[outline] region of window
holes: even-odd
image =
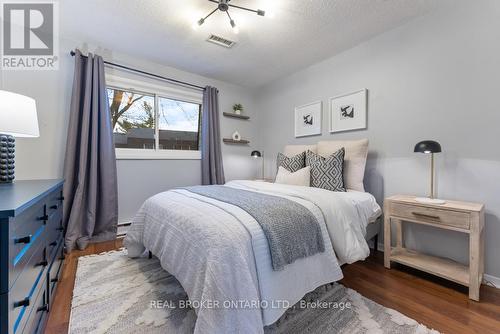
[[[144,94],[113,88],[108,88],[107,90],[110,108],[115,146],[117,148],[151,149],[155,149],[155,120],[154,103],[155,99],[153,95]]]
[[[159,97],[159,115],[158,119],[159,135],[159,149],[184,150],[199,150],[199,139],[200,127],[201,105],[162,97]]]
[[[182,90],[158,86],[124,79],[120,80],[113,79],[108,81],[107,93],[109,102],[116,153],[117,159],[199,159],[201,119],[201,93],[186,92]],[[134,88],[127,88],[130,84],[134,84]]]

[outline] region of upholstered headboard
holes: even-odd
[[[315,145],[286,145],[283,153],[287,156],[292,156],[303,152],[309,150],[322,156],[327,157],[343,147],[345,149],[344,166],[344,178],[345,186],[349,189],[365,192],[363,184],[364,175],[368,151],[369,139],[360,139],[362,140],[342,141],[320,141]]]
[[[317,153],[317,145],[288,145],[286,146],[285,146],[283,154],[284,154],[289,157],[299,154],[305,151],[309,150],[315,153]]]

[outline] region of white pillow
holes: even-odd
[[[344,164],[343,174],[344,172],[344,186],[348,189],[365,192],[363,182],[369,143],[368,139],[361,139],[363,140],[343,141],[320,141],[317,145],[317,154],[318,154],[324,157],[328,157],[344,146],[345,151]]]
[[[285,167],[280,166],[274,183],[304,186],[310,187],[310,166],[301,169],[293,173],[284,168]]]

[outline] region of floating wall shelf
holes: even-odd
[[[249,116],[238,114],[227,112],[223,112],[223,115],[227,117],[238,118],[238,119],[249,120],[250,118]]]
[[[238,141],[228,138],[223,138],[223,142],[229,144],[248,144],[251,142],[248,140],[243,140],[243,139]]]

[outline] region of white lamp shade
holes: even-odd
[[[11,92],[0,90],[0,133],[14,136],[15,137],[39,137],[39,131],[35,100],[29,97]]]

